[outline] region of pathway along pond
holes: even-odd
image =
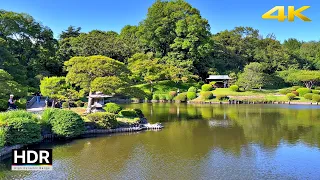
[[[121,134],[109,135],[91,138],[80,139],[65,143],[51,145],[47,144],[38,145],[37,148],[53,148],[54,170],[43,172],[10,172],[10,159],[0,164],[0,179],[24,178],[29,179],[320,179],[320,106],[290,105],[198,105],[176,104],[130,104],[125,107],[141,108],[150,122],[162,122],[166,128],[158,132],[150,131],[131,134]]]

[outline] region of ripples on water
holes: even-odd
[[[162,122],[166,128],[158,132],[149,131],[131,134],[121,134],[75,140],[67,143],[51,145],[43,144],[37,148],[53,148],[54,171],[46,172],[10,172],[10,160],[0,163],[0,178],[51,179],[320,179],[320,106],[270,105],[213,105],[159,104],[132,104],[124,106],[132,108],[141,108],[150,122]]]

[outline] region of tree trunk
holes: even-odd
[[[50,107],[55,108],[55,99],[53,99],[52,102],[52,106]]]
[[[88,104],[87,108],[86,113],[89,114],[91,113],[92,99],[91,94],[92,96],[92,93],[90,89],[88,100]]]

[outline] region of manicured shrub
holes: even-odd
[[[126,109],[119,112],[120,117],[121,116],[128,117],[138,117],[138,115],[136,111],[131,109]]]
[[[154,94],[152,98],[152,100],[159,100],[159,95],[158,94]]]
[[[84,102],[83,102],[80,100],[79,100],[75,102],[76,107],[83,107],[84,106]]]
[[[208,84],[206,84],[202,85],[202,89],[201,87],[202,91],[212,91],[213,89],[212,85]]]
[[[188,100],[192,100],[196,98],[197,97],[196,92],[187,92],[187,98]]]
[[[166,96],[166,100],[170,101],[173,100],[174,97],[168,94]]]
[[[232,85],[231,87],[230,85],[230,90],[236,92],[240,91],[239,90],[239,87],[236,85]]]
[[[166,97],[170,100],[173,100],[175,96],[176,97],[177,96],[177,92],[175,91],[171,91],[168,93],[168,97]]]
[[[216,83],[216,81],[211,81],[209,84],[212,86],[214,86]]]
[[[280,92],[278,93],[285,95],[292,92],[291,91],[290,89],[282,89],[278,91]]]
[[[299,96],[299,93],[296,91],[292,91],[291,93],[296,94],[294,95]]]
[[[290,99],[290,101],[295,99],[296,95],[292,93],[290,93],[286,94],[286,95],[288,99],[289,101]]]
[[[67,102],[63,102],[62,104],[62,108],[69,108],[69,103]]]
[[[159,100],[166,100],[166,95],[164,94],[160,94],[159,96]]]
[[[18,110],[16,111],[10,111],[2,113],[0,113],[0,122],[4,122],[9,119],[15,118],[19,118],[30,119],[36,122],[38,122],[38,120],[36,116],[36,115],[33,114],[24,110]]]
[[[24,144],[29,144],[33,143],[38,142],[41,140],[41,127],[35,120],[24,117],[16,117],[18,118],[13,118],[7,119],[7,123],[6,125],[7,129],[5,132],[5,141],[7,145]]]
[[[228,98],[228,96],[224,95],[218,95],[217,94],[216,99],[220,101],[227,100]]]
[[[315,94],[320,94],[320,90],[312,90],[312,93]]]
[[[55,112],[51,118],[50,119],[50,123],[52,126],[52,131],[59,136],[68,138],[75,137],[82,134],[82,133],[85,129],[84,122],[80,115],[74,112],[66,110],[60,110],[56,112]]]
[[[315,93],[312,97],[312,100],[316,102],[320,102],[320,95],[316,94]]]
[[[289,89],[292,91],[295,91],[300,88],[303,88],[300,86],[293,86]]]
[[[52,128],[50,121],[54,116],[54,113],[56,113],[60,111],[60,109],[52,108],[48,108],[44,110],[41,117],[40,122],[41,127],[46,131],[51,132]]]
[[[201,99],[206,100],[212,99],[213,97],[213,95],[211,91],[201,91],[200,94]]]
[[[144,116],[143,112],[139,109],[133,109],[139,117],[144,117]]]
[[[305,99],[312,100],[312,99],[313,94],[312,93],[308,93],[304,95],[304,97]]]
[[[116,115],[111,113],[105,112],[95,112],[97,113],[93,113],[86,116],[87,117],[89,121],[94,122],[98,128],[108,129],[112,128],[116,128],[118,125],[118,123],[116,119]]]
[[[320,86],[316,87],[315,86],[315,90],[320,90]]]
[[[107,103],[104,108],[105,111],[109,113],[111,113],[118,114],[122,109],[122,107],[115,103]]]
[[[195,92],[196,93],[197,92],[197,88],[193,86],[189,88],[188,91],[189,92]]]
[[[185,102],[186,102],[187,98],[187,93],[180,93],[175,99],[176,101]]]
[[[306,88],[300,88],[296,90],[299,94],[299,96],[303,97],[305,94],[313,92],[310,90],[312,89]]]

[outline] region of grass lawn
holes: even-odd
[[[197,86],[197,83],[176,83],[172,81],[159,81],[161,82],[154,83],[153,86],[153,90],[154,94],[166,94],[170,91],[176,90],[178,89],[181,91],[179,92],[184,92],[188,91],[188,89],[192,86]],[[151,90],[151,85],[149,84],[141,84],[133,86],[139,88],[145,92],[147,93],[151,93],[150,88]]]
[[[129,124],[138,122],[140,119],[141,118],[133,117],[117,117],[117,121],[120,123],[124,123]]]
[[[230,90],[232,89],[226,88],[218,88],[212,92],[214,93],[212,94],[216,95],[220,95],[237,96],[260,96],[273,95],[277,94],[278,90],[253,90],[242,92],[235,92]]]

